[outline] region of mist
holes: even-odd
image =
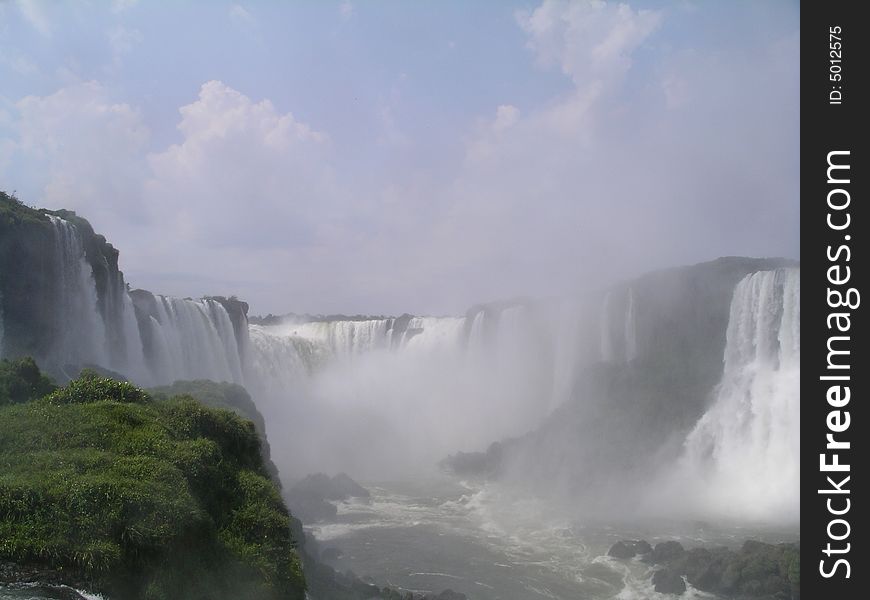
[[[501,439],[527,433],[566,398],[570,388],[576,332],[569,322],[560,320],[559,304],[552,302],[479,307],[466,316],[411,318],[404,332],[392,320],[297,322],[292,318],[276,326],[252,326],[253,370],[261,383],[262,410],[275,429],[273,447],[282,472],[291,480],[313,471],[344,472],[370,480],[411,478],[437,473],[437,463],[456,450],[473,451]],[[289,424],[302,433],[290,439],[281,435],[281,428]]]

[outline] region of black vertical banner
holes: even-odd
[[[865,125],[869,108],[864,82],[867,72],[866,52],[870,26],[860,15],[867,6],[861,2],[843,0],[828,2],[803,2],[801,9],[801,252],[802,269],[801,455],[801,586],[804,598],[814,600],[866,598],[868,567],[866,549],[870,536],[864,527],[867,502],[868,473],[865,464],[870,434],[867,409],[870,369],[867,361],[869,341],[865,315],[870,296],[862,297],[868,262],[864,237],[870,236],[870,214],[867,209],[868,158]]]

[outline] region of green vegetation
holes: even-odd
[[[261,455],[266,471],[272,478],[274,483],[280,487],[280,483],[277,468],[272,461],[270,455],[270,448],[267,440],[265,428],[265,420],[248,393],[245,388],[237,384],[224,382],[216,382],[209,380],[193,380],[189,381],[179,380],[170,385],[148,390],[155,398],[165,400],[175,396],[190,396],[210,407],[229,410],[252,422],[261,440]]]
[[[103,378],[90,371],[55,391],[35,400],[22,402],[20,393],[0,407],[0,559],[51,568],[68,581],[123,599],[170,599],[303,598],[305,586],[291,528],[292,520],[261,460],[259,439],[253,424],[230,411],[210,408],[188,396],[156,398],[130,384]],[[21,377],[15,362],[0,366],[0,390],[14,389]],[[24,396],[34,396],[32,385]]]
[[[191,396],[210,407],[230,410],[242,417],[252,422],[260,435],[265,437],[265,421],[245,388],[237,384],[207,380],[199,380],[183,381],[179,380],[170,385],[150,389],[149,391],[156,399],[165,399],[181,395]]]
[[[29,223],[48,223],[48,219],[40,212],[23,204],[14,193],[10,194],[0,190],[0,233],[14,226]]]
[[[31,401],[46,395],[54,391],[56,387],[50,379],[42,374],[32,357],[26,357],[16,360],[0,360],[0,406]]]

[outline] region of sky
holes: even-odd
[[[389,0],[258,2],[128,0],[100,1],[0,0],[0,186],[31,206],[74,209],[121,250],[121,267],[130,285],[177,296],[236,295],[251,303],[251,313],[461,314],[474,303],[523,296],[565,295],[658,268],[735,255],[799,257],[799,3],[679,0],[666,2]]]

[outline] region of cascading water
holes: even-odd
[[[204,379],[240,383],[244,383],[242,359],[231,319],[225,308],[216,300],[208,298],[195,300],[156,296],[156,315],[149,315],[149,336],[154,345],[149,354],[154,383],[166,384],[181,379]]]
[[[565,399],[553,395],[570,391],[564,362],[555,358],[573,347],[562,339],[575,333],[546,310],[516,304],[481,308],[464,317],[406,317],[391,319],[312,321],[288,320],[277,325],[250,325],[250,389],[260,401],[268,427],[285,428],[287,423],[305,424],[291,439],[270,435],[275,456],[288,456],[290,463],[282,465],[289,474],[302,474],[316,468],[374,475],[373,468],[387,474],[434,463],[456,449],[476,449],[504,436],[524,434]]]
[[[650,320],[664,313],[647,287],[613,287],[594,305],[516,302],[478,306],[463,317],[411,317],[333,320],[289,319],[276,325],[248,325],[243,303],[226,298],[181,299],[128,290],[116,265],[105,274],[86,252],[75,221],[52,215],[53,251],[47,295],[51,297],[51,346],[45,354],[54,368],[93,363],[119,372],[148,387],[197,377],[246,385],[264,414],[277,457],[290,456],[289,476],[315,469],[363,471],[370,465],[414,466],[433,463],[456,450],[477,450],[506,437],[524,435],[569,398],[582,403],[596,388],[584,388],[575,399],[577,377],[605,361],[609,377],[617,366],[648,359],[639,341],[639,320],[644,341],[649,339]],[[798,395],[796,390],[799,356],[799,270],[789,269],[750,274],[733,289],[723,374],[712,406],[688,437],[681,463],[690,480],[704,478],[704,503],[735,507],[746,494],[758,496],[754,503],[759,509],[796,510]],[[0,318],[0,353],[8,342]],[[285,427],[294,427],[293,436],[284,435]],[[613,379],[625,386],[635,380]]]
[[[799,519],[799,450],[800,400],[799,377],[800,347],[800,270],[794,269],[756,272],[744,278],[735,289],[730,312],[722,380],[715,392],[714,403],[686,439],[682,468],[687,478],[686,484],[700,496],[701,506],[720,513],[761,518]]]
[[[54,231],[55,300],[54,347],[50,355],[60,368],[69,363],[76,364],[89,363],[109,365],[105,326],[99,313],[96,287],[90,266],[87,262],[80,235],[75,226],[68,221],[57,216],[49,215]]]

